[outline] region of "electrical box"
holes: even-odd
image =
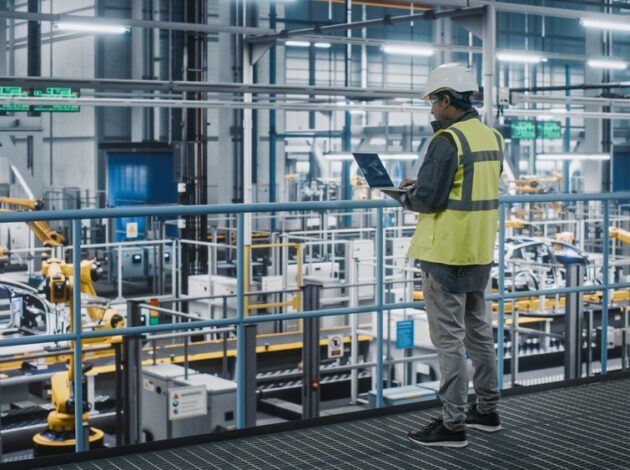
[[[213,296],[226,296],[225,300],[220,297],[209,299],[194,300],[189,302],[189,313],[198,315],[202,318],[207,319],[220,319],[224,317],[224,305],[226,310],[226,317],[236,317],[237,293],[237,279],[232,277],[225,276],[202,274],[204,275],[193,275],[188,277],[188,295],[192,297]],[[252,282],[250,285],[250,291],[260,291],[260,282]],[[259,296],[249,296],[250,304],[257,303]]]
[[[160,364],[144,367],[142,374],[142,429],[148,441],[159,440],[203,434],[231,428],[235,425],[236,411],[236,383],[222,378],[207,374],[202,374],[190,369],[186,379],[184,367],[172,364]],[[200,386],[206,387],[207,398],[205,402],[205,410],[198,410],[197,415],[185,418],[174,419],[172,413],[169,414],[170,408],[178,405],[182,406],[185,397],[178,397],[169,391],[184,392],[188,389],[195,390]],[[181,403],[172,403],[176,399]]]

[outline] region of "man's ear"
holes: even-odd
[[[442,101],[443,103],[445,108],[450,107],[448,106],[452,105],[451,98],[449,95],[445,95],[442,97]]]

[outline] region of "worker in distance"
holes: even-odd
[[[409,432],[408,439],[424,446],[464,447],[468,444],[466,431],[468,427],[492,433],[501,429],[497,406],[500,397],[492,326],[484,297],[490,274],[497,228],[499,183],[503,159],[503,139],[499,132],[481,123],[477,112],[471,104],[471,95],[479,89],[472,71],[466,65],[452,63],[441,65],[429,74],[423,98],[431,102],[434,134],[416,179],[404,179],[400,186],[408,190],[400,197],[404,208],[420,213],[408,253],[409,257],[421,261],[422,283],[431,339],[437,351],[441,376],[439,397],[443,405],[442,415],[419,429]],[[467,407],[468,381],[466,350],[470,355],[474,368],[473,379],[476,401]]]

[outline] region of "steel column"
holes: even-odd
[[[237,426],[240,430],[246,426],[245,411],[246,413],[246,383],[245,364],[246,356],[245,327],[244,323],[245,313],[245,303],[244,292],[245,282],[244,243],[245,235],[244,231],[245,223],[245,214],[238,214],[237,221],[237,320],[237,348],[236,359],[237,393]]]
[[[505,288],[504,284],[505,268],[505,253],[504,249],[505,245],[505,205],[500,203],[499,206],[499,225],[498,230],[499,244],[498,256],[499,254],[498,265],[498,292],[501,296],[498,300],[498,314],[497,337],[497,363],[498,385],[499,389],[503,389],[504,363],[504,317],[505,301],[503,296]]]
[[[83,384],[82,351],[81,332],[82,328],[81,323],[81,294],[80,285],[81,254],[80,250],[81,228],[81,220],[74,220],[72,224],[73,260],[73,322],[74,348],[73,357],[74,361],[73,366],[74,379],[73,383],[75,430],[75,449],[77,453],[82,452],[86,450],[85,436],[83,426]]]
[[[496,37],[496,11],[493,4],[486,4],[483,23],[483,89],[484,111],[484,117],[486,125],[492,127],[494,124],[493,87],[494,89]]]
[[[245,417],[245,427],[255,427],[257,422],[256,418],[257,408],[257,382],[256,378],[257,370],[257,360],[256,343],[257,325],[253,324],[249,324],[244,326],[245,340],[245,347],[244,360],[241,365],[245,369],[244,374],[244,384],[245,405],[244,409]]]
[[[608,348],[608,321],[609,299],[609,228],[610,224],[609,215],[609,201],[602,201],[604,212],[602,228],[603,236],[603,287],[601,329],[601,371],[602,375],[607,374]]]
[[[320,405],[320,323],[317,317],[303,319],[302,373],[302,417],[305,419],[318,417]],[[303,311],[315,311],[320,309],[320,295],[322,286],[317,284],[306,284],[303,288]]]
[[[565,380],[573,379],[581,377],[582,325],[582,294],[579,292],[574,292],[566,295],[566,303],[564,319],[565,329],[564,374]],[[566,273],[566,281],[567,287],[577,287],[581,285],[584,273],[583,268],[579,265],[575,264],[565,265]]]
[[[379,207],[376,211],[377,222],[376,227],[376,296],[376,321],[377,331],[376,386],[377,391],[376,404],[377,408],[383,407],[383,308],[384,304],[383,300],[384,280],[384,236],[383,209]]]

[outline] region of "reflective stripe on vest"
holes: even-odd
[[[453,126],[444,131],[450,133],[455,134],[458,148],[461,148],[461,153],[458,152],[459,163],[463,168],[463,176],[461,200],[449,199],[447,207],[449,209],[463,211],[471,211],[492,210],[498,208],[498,199],[482,200],[473,200],[473,188],[474,164],[478,162],[485,162],[494,161],[503,162],[502,151],[481,151],[473,153],[467,139],[462,131]],[[495,137],[499,149],[503,149],[503,144],[501,136],[495,131]]]

